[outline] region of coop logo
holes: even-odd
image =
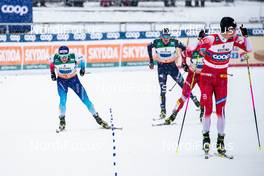
[[[125,34],[126,38],[136,38],[136,39],[140,37],[140,33],[138,32],[126,32]]]
[[[230,58],[230,54],[215,54],[211,57],[215,60],[222,61],[226,60]]]
[[[115,39],[120,38],[120,33],[114,32],[112,33],[107,33],[107,36],[105,36],[109,39]]]
[[[264,35],[264,30],[262,29],[253,29],[252,32],[253,35]]]
[[[103,34],[101,33],[91,33],[90,36],[91,39],[94,39],[97,40],[95,39],[100,40],[103,38]]]
[[[10,40],[12,41],[16,41],[16,42],[20,41],[21,38],[20,35],[10,35]]]
[[[145,34],[146,38],[156,38],[160,36],[160,32],[146,32]]]
[[[18,15],[22,16],[28,13],[29,11],[28,7],[27,6],[23,6],[15,5],[17,6],[9,5],[3,5],[1,8],[2,13],[13,14],[13,13]]]
[[[74,34],[73,38],[76,40],[85,40],[86,38],[86,34],[84,33],[78,33]]]
[[[5,35],[0,35],[0,41],[6,42],[7,40],[7,36]]]
[[[24,35],[24,40],[27,41],[35,41],[36,39],[36,35]]]
[[[57,36],[57,40],[64,40],[65,41],[69,39],[69,35],[67,34],[58,34]]]
[[[53,38],[53,36],[49,34],[44,34],[40,35],[40,40],[43,41],[51,41]]]

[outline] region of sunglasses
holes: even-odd
[[[166,34],[161,36],[161,37],[165,39],[169,39],[170,37],[171,36]]]

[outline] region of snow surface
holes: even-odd
[[[257,140],[249,89],[247,68],[231,68],[228,72],[235,75],[229,78],[229,93],[226,111],[226,143],[229,153],[234,154],[235,160],[220,159],[215,157],[208,160],[203,159],[201,147],[201,125],[198,118],[199,114],[195,109],[194,104],[190,102],[181,142],[181,150],[177,156],[175,151],[184,108],[176,119],[177,125],[162,127],[151,127],[152,118],[157,117],[159,113],[159,89],[156,71],[151,71],[142,66],[142,70],[93,72],[80,78],[96,108],[105,120],[110,121],[109,107],[113,108],[114,123],[125,128],[121,131],[116,131],[117,156],[115,160],[118,164],[113,168],[112,145],[112,131],[100,129],[73,91],[69,91],[67,106],[67,129],[65,133],[58,134],[54,132],[58,125],[58,97],[55,82],[52,82],[49,75],[22,75],[18,76],[12,75],[7,76],[1,75],[0,80],[1,113],[0,118],[0,134],[1,138],[0,151],[0,174],[6,176],[31,176],[35,175],[42,176],[52,175],[57,176],[85,176],[89,175],[98,176],[111,176],[116,171],[123,176],[173,176],[177,175],[200,176],[225,176],[230,175],[249,176],[262,176],[264,172],[264,152],[257,151]],[[252,79],[260,133],[262,145],[264,141],[264,111],[263,107],[264,87],[263,80],[264,68],[251,68]],[[167,92],[167,108],[170,113],[181,91],[177,85],[173,92]],[[214,114],[211,132],[212,145],[216,142],[217,135],[215,122],[216,118]],[[175,83],[170,78],[167,84],[169,88]],[[195,87],[194,93],[199,96],[199,90]]]

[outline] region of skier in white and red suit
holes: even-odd
[[[224,140],[225,132],[224,134],[225,122],[225,105],[227,97],[227,86],[228,80],[227,71],[231,53],[234,47],[238,47],[246,52],[252,52],[252,46],[249,41],[247,37],[247,29],[242,26],[240,28],[242,36],[243,37],[239,37],[236,32],[237,25],[233,18],[229,17],[223,17],[220,23],[221,30],[221,34],[212,34],[205,37],[199,42],[195,50],[199,50],[200,54],[204,56],[204,65],[201,72],[200,77],[201,93],[201,103],[205,108],[205,113],[202,119],[203,131],[203,150],[208,154],[210,147],[210,138],[209,134],[211,123],[211,117],[213,106],[212,97],[214,93],[215,98],[217,121],[217,127],[218,135],[216,147],[219,154],[225,154],[226,152],[224,144]]]

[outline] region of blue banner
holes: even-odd
[[[141,32],[113,32],[103,33],[99,32],[95,33],[80,33],[50,34],[0,34],[0,43],[3,42],[46,42],[67,41],[85,41],[106,40],[113,40],[134,39],[152,39],[157,38],[161,35],[159,31],[154,32],[150,31],[143,31]],[[197,34],[188,30],[182,30],[172,34],[173,37],[180,38],[197,37]],[[251,36],[264,36],[264,29],[262,28],[251,28],[249,29],[248,30],[248,35]]]
[[[31,23],[33,22],[32,11],[32,0],[1,0],[0,3],[0,23]],[[31,30],[31,26],[27,25],[28,26],[22,26],[18,25],[16,26],[10,25],[8,28],[9,32],[12,33],[26,32]],[[5,25],[0,27],[1,28],[0,30],[4,31],[7,30]]]

